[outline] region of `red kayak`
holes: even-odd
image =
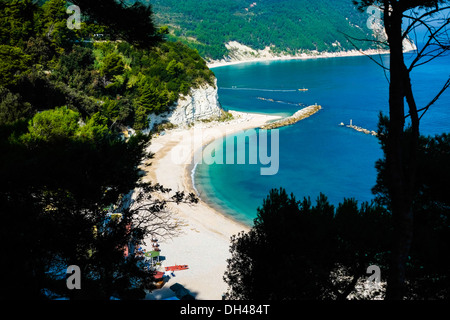
[[[178,271],[185,270],[189,269],[188,265],[177,265],[173,266],[165,267],[165,270],[168,271]]]

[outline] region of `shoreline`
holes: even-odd
[[[351,57],[366,55],[372,56],[375,55],[384,55],[389,54],[389,50],[382,50],[371,49],[367,50],[356,50],[336,52],[328,52],[312,54],[302,54],[294,56],[290,55],[275,56],[269,57],[262,57],[252,58],[240,60],[231,61],[217,60],[207,62],[207,67],[211,69],[216,68],[234,65],[249,63],[266,62],[279,61],[302,60],[321,59],[328,58]]]
[[[177,272],[162,289],[156,290],[148,295],[147,299],[160,299],[174,293],[168,288],[178,282],[193,294],[198,300],[220,300],[228,288],[223,279],[229,257],[230,237],[244,231],[249,231],[250,227],[236,220],[215,208],[206,201],[200,198],[198,204],[189,205],[185,204],[174,205],[169,203],[168,208],[179,223],[179,235],[169,239],[159,239],[161,255],[165,257],[164,265],[185,264],[189,265],[189,269]],[[148,150],[154,154],[154,158],[144,161],[143,169],[145,173],[144,181],[162,184],[165,188],[171,188],[174,192],[179,191],[192,192],[196,193],[192,175],[195,164],[195,154],[217,139],[245,130],[258,128],[270,121],[277,120],[283,117],[274,115],[230,111],[235,118],[226,122],[196,123],[193,127],[184,129],[174,129],[161,136],[153,137]],[[151,250],[151,239],[146,239],[145,249]],[[194,134],[200,130],[202,135]]]

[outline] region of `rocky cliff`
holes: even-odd
[[[180,97],[177,102],[173,107],[171,111],[160,115],[153,114],[149,116],[149,130],[151,130],[155,125],[166,122],[172,123],[174,125],[181,127],[187,126],[195,121],[215,119],[221,117],[223,111],[218,98],[217,79],[214,85],[205,84],[195,89],[191,89],[189,95]]]

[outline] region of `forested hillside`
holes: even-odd
[[[214,84],[214,76],[198,53],[179,42],[161,42],[152,49],[137,48],[126,41],[115,41],[111,31],[103,26],[83,22],[79,30],[67,28],[66,23],[69,16],[66,12],[66,0],[46,1],[43,6],[34,5],[31,1],[1,1],[0,46],[0,86],[4,87],[0,102],[0,124],[32,117],[35,112],[62,106],[66,106],[80,113],[86,121],[96,113],[108,119],[109,125],[128,125],[140,130],[145,128],[148,114],[166,111],[178,98],[181,93],[187,94],[189,89],[205,82]],[[27,107],[16,108],[14,118],[5,100],[12,97]]]
[[[205,0],[201,1],[193,0],[180,1],[176,0],[130,0],[131,3],[138,1],[153,4],[156,22],[162,25],[169,25],[172,40],[178,39],[197,49],[204,58],[219,59],[228,53],[224,43],[231,41],[236,41],[255,49],[263,49],[268,46],[274,46],[274,52],[296,53],[300,50],[305,51],[315,50],[332,52],[353,49],[353,45],[347,41],[345,35],[349,35],[355,38],[363,39],[370,38],[372,33],[367,27],[368,14],[358,12],[350,0]],[[370,42],[358,42],[358,46],[363,49],[369,49]]]

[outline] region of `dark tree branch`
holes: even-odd
[[[162,37],[152,19],[152,9],[150,5],[146,6],[141,3],[137,2],[131,5],[127,4],[125,1],[107,0],[98,0],[94,1],[88,0],[71,0],[72,3],[80,7],[82,13],[88,16],[90,21],[103,25],[108,26],[108,30],[110,34],[118,38],[125,40],[134,45],[144,48],[151,48],[161,41]]]
[[[416,111],[419,112],[424,112],[420,115],[419,120],[420,120],[434,103],[437,102],[437,101],[440,97],[450,86],[450,76],[449,78],[443,86],[442,88],[436,96],[424,107]],[[407,118],[409,116],[408,114]]]
[[[450,5],[449,7],[446,7],[429,11],[426,12],[419,17],[415,17],[404,14],[403,16],[414,21],[404,30],[402,38],[405,39],[407,38],[411,30],[415,29],[417,27],[417,23],[427,26],[427,22],[426,24],[423,19],[427,17],[429,17],[436,13],[443,11],[441,10],[446,10],[450,9]]]
[[[179,221],[173,217],[173,212],[166,206],[169,204],[186,204],[191,205],[199,202],[193,193],[188,194],[178,191],[174,195],[168,196],[173,191],[158,184],[153,185],[145,183],[141,183],[136,190],[136,194],[134,198],[129,204],[126,204],[130,199],[124,199],[116,206],[123,209],[123,214],[130,218],[134,227],[142,230],[147,237],[149,235],[163,237],[172,237],[179,233],[177,230],[180,225]]]
[[[383,63],[383,61],[381,57],[381,54],[378,55],[380,59],[380,62],[376,61],[372,56],[367,54],[356,46],[352,40],[361,41],[367,41],[381,44],[386,45],[386,42],[382,42],[377,40],[361,39],[359,39],[343,34],[352,45],[355,49],[359,50],[362,54],[366,56],[374,62],[383,69],[384,75],[388,83],[390,82],[387,73],[390,70]]]
[[[433,31],[430,26],[424,22],[420,22],[426,26],[429,31],[430,35],[428,40],[421,50],[420,50],[408,69],[409,72],[411,72],[413,68],[419,65],[422,65],[431,61],[432,60],[448,51],[449,47],[441,42],[437,37],[444,29],[444,32],[447,31],[446,28],[450,23],[450,19],[446,19],[448,20],[444,23],[437,29]],[[418,64],[418,63],[422,57],[432,56],[432,58],[422,63]],[[439,48],[427,52],[426,50],[432,46],[436,46]],[[435,43],[432,43],[434,39]]]

